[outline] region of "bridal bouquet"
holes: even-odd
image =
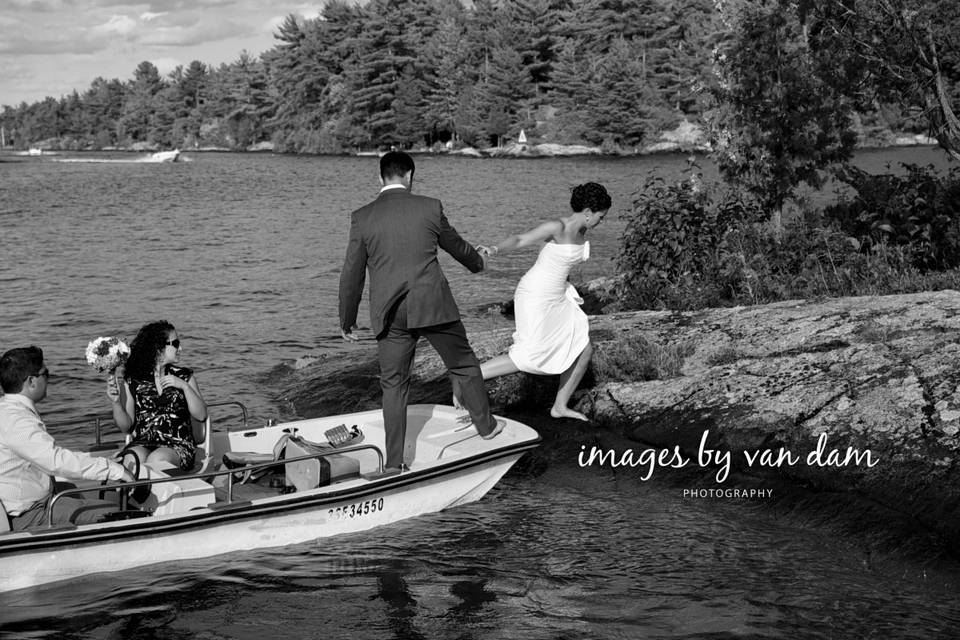
[[[95,368],[100,373],[106,371],[113,375],[117,367],[125,363],[130,353],[130,348],[123,340],[117,337],[99,337],[88,343],[85,354],[87,362]]]

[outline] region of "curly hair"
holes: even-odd
[[[126,379],[151,379],[154,367],[157,362],[159,354],[166,348],[167,340],[170,332],[176,330],[174,326],[165,320],[161,320],[144,325],[130,345],[131,352],[126,363],[125,374]]]
[[[577,213],[581,212],[585,209],[589,209],[593,212],[605,211],[610,208],[612,201],[607,191],[601,184],[591,182],[573,187],[570,203],[572,210]]]

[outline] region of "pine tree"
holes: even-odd
[[[280,149],[287,149],[286,136],[292,132],[313,126],[320,126],[323,120],[322,114],[318,108],[328,75],[315,54],[318,37],[318,28],[314,21],[300,22],[296,16],[288,15],[275,37],[282,42],[264,56],[276,94],[276,104],[273,124],[280,133]]]
[[[487,115],[486,133],[492,141],[497,137],[518,132],[522,128],[530,128],[533,123],[535,94],[534,85],[527,68],[520,53],[513,48],[502,46],[491,50],[486,82],[481,84],[481,104]]]
[[[553,70],[552,87],[549,97],[550,102],[556,110],[556,120],[554,125],[560,142],[580,141],[598,137],[589,132],[594,128],[586,117],[586,110],[597,90],[594,84],[594,71],[586,57],[580,54],[584,48],[579,41],[569,38],[560,43]]]
[[[816,187],[823,182],[822,169],[831,163],[849,159],[856,138],[850,129],[851,103],[815,73],[814,61],[795,16],[774,6],[745,5],[728,17],[732,36],[721,48],[718,66],[722,81],[715,91],[717,108],[710,113],[714,144],[714,157],[726,181],[742,185],[762,202],[778,227],[782,205],[801,181]]]
[[[519,54],[530,78],[533,95],[529,98],[538,100],[549,91],[553,63],[556,56],[556,46],[560,36],[560,26],[563,15],[573,7],[573,3],[566,0],[508,0],[504,5],[505,21],[501,22],[501,38],[499,43],[503,46],[512,46]]]
[[[125,91],[122,83],[118,79],[108,80],[98,77],[93,82],[88,90],[84,92],[82,97],[84,108],[88,115],[89,126],[87,131],[91,145],[97,149],[114,145],[117,141],[117,126],[122,116],[125,99]]]
[[[426,106],[422,89],[422,83],[416,76],[412,65],[409,65],[403,72],[392,106],[395,122],[395,131],[393,139],[386,139],[387,143],[395,143],[400,146],[406,148],[424,140],[425,130],[422,115]]]
[[[458,114],[460,106],[460,98],[469,81],[466,69],[466,51],[463,45],[464,21],[462,10],[458,12],[449,12],[439,18],[438,27],[433,36],[424,46],[423,55],[426,70],[425,79],[425,105],[423,120],[431,142],[440,138],[457,138],[460,124]]]
[[[118,137],[134,141],[152,141],[151,136],[154,132],[154,118],[157,107],[156,95],[166,87],[157,69],[149,60],[140,63],[134,72],[134,78],[126,86],[126,97],[121,118],[118,124]]]
[[[586,109],[588,119],[594,130],[588,133],[594,143],[604,142],[627,147],[639,145],[651,127],[654,110],[650,105],[656,104],[657,98],[655,90],[644,78],[643,46],[618,38],[611,45],[609,50],[598,66],[594,83],[595,89]]]
[[[265,122],[272,116],[273,101],[269,91],[267,72],[264,64],[243,51],[239,59],[228,65],[223,66],[217,75],[220,79],[219,103],[218,115],[223,119],[227,143],[234,148],[244,149],[263,139]]]
[[[664,54],[657,59],[653,71],[657,79],[657,88],[661,100],[680,114],[695,116],[704,110],[704,88],[714,83],[710,51],[720,38],[719,32],[721,25],[710,0],[682,0],[668,4],[665,8],[665,30],[656,37],[663,45]]]

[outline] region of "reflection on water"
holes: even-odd
[[[337,316],[337,289],[351,211],[377,195],[377,158],[194,154],[192,162],[175,164],[62,162],[39,159],[5,164],[0,214],[4,227],[4,260],[16,268],[2,273],[5,303],[0,310],[0,345],[34,343],[43,347],[58,378],[44,409],[51,416],[107,409],[102,382],[82,360],[86,342],[99,335],[132,335],[147,321],[164,318],[176,325],[183,338],[183,364],[196,370],[201,388],[210,400],[245,398],[254,413],[264,419],[289,409],[274,398],[286,365],[346,349],[340,337]],[[615,195],[617,212],[627,209],[637,173],[656,166],[650,162],[606,162],[595,159],[527,162],[418,157],[416,191],[441,197],[452,224],[470,241],[488,243],[568,210],[569,187],[587,180],[603,180]],[[472,275],[444,254],[443,265],[471,326],[485,322],[470,311],[482,305],[509,299],[518,278],[536,257],[533,250],[497,259],[484,274]],[[614,217],[594,233],[595,257],[576,275],[584,279],[606,274],[616,253],[616,237],[623,222]],[[87,154],[84,159],[119,159],[125,154]],[[365,302],[359,317],[366,323]]]
[[[957,573],[940,568],[919,573],[893,559],[865,566],[865,553],[814,531],[784,526],[762,508],[725,503],[681,501],[678,486],[620,481],[614,474],[576,468],[571,459],[534,476],[524,463],[480,502],[368,532],[277,550],[250,552],[162,568],[152,568],[102,576],[0,597],[5,629],[32,630],[36,637],[119,638],[172,637],[248,638],[521,638],[921,638],[944,637],[960,620],[955,604]]]
[[[517,416],[540,429],[546,440],[480,502],[368,532],[307,544],[111,574],[0,596],[0,636],[76,638],[705,638],[949,638],[960,621],[955,601],[960,574],[955,566],[877,555],[762,503],[684,499],[668,473],[644,483],[621,471],[575,465],[581,443],[593,444],[590,428]],[[54,417],[107,408],[103,382],[83,361],[84,346],[97,335],[132,335],[143,322],[162,317],[176,324],[184,341],[184,364],[195,368],[208,400],[244,399],[259,420],[288,410],[276,395],[295,364],[343,349],[336,326],[336,289],[349,212],[376,192],[376,159],[197,154],[190,164],[6,162],[0,206],[6,264],[17,266],[0,273],[5,303],[0,309],[0,346],[35,343],[43,347],[56,378],[41,410]],[[470,240],[487,242],[564,212],[569,186],[592,179],[609,185],[618,212],[629,208],[630,194],[648,171],[682,174],[686,159],[672,156],[621,160],[488,161],[418,158],[417,191],[442,197],[453,224]],[[506,299],[535,254],[519,252],[497,260],[486,274],[473,277],[447,261],[443,263],[471,327],[496,321],[471,310]],[[608,274],[623,220],[613,215],[591,238],[595,255],[576,276],[583,280]],[[926,149],[863,155],[869,164],[897,157],[924,164],[937,157]],[[55,434],[68,444],[88,443],[91,433],[80,428]]]
[[[4,163],[0,217],[4,230],[4,261],[13,268],[0,272],[5,301],[0,311],[0,345],[40,344],[58,377],[43,411],[53,417],[107,409],[102,382],[82,360],[87,341],[102,334],[132,337],[143,323],[163,317],[176,325],[184,340],[183,364],[195,369],[206,397],[216,400],[244,398],[258,417],[288,416],[289,407],[274,398],[284,375],[295,363],[347,349],[340,337],[337,318],[337,286],[349,224],[349,212],[375,196],[377,189],[377,158],[216,154],[186,154],[184,163],[90,162],[137,159],[126,154],[85,154],[73,158],[62,152],[55,160],[41,157]],[[483,160],[428,156],[419,158],[415,191],[440,197],[452,224],[470,241],[489,244],[544,220],[567,214],[570,187],[586,181],[602,181],[613,195],[613,213],[591,235],[592,257],[571,275],[576,282],[609,275],[617,255],[619,238],[637,186],[651,173],[678,180],[687,174],[686,157],[665,156],[612,159],[592,157],[543,160]],[[535,259],[536,248],[495,257],[484,274],[472,275],[443,253],[441,261],[472,331],[487,326],[492,320],[476,310],[509,299],[519,278]],[[860,164],[877,171],[892,160],[945,164],[942,153],[928,149],[908,149],[891,152],[863,152]],[[699,160],[708,178],[716,175],[707,160]],[[359,317],[366,323],[365,302]]]

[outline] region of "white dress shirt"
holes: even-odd
[[[18,515],[39,501],[47,498],[52,492],[54,474],[69,479],[106,480],[121,480],[124,476],[124,468],[114,461],[80,452],[75,452],[58,446],[48,433],[31,399],[21,394],[5,394],[0,399],[0,500],[8,514],[12,516]]]

